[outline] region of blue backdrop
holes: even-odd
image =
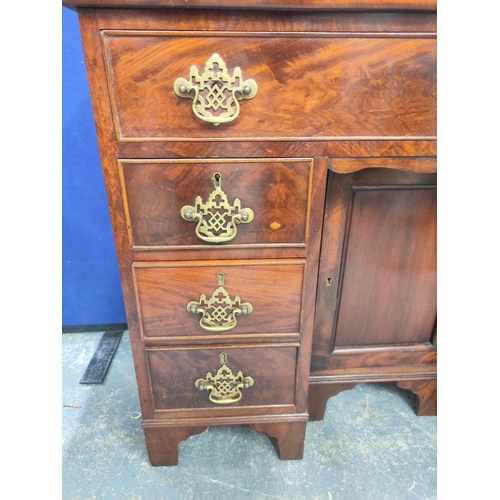
[[[62,217],[63,238],[62,245],[63,264],[62,269],[62,322],[63,326],[114,323],[122,323],[126,321],[117,263],[95,130],[78,21],[76,12],[63,7],[62,20],[62,79]]]

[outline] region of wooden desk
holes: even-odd
[[[420,396],[419,414],[435,412],[436,220],[435,205],[436,135],[436,28],[435,1],[316,1],[303,6],[292,2],[218,2],[186,2],[164,1],[77,0],[62,2],[78,9],[98,137],[130,332],[148,451],[152,465],[177,464],[178,442],[213,425],[246,424],[277,439],[280,459],[302,458],[306,420],[322,418],[327,398],[360,382],[393,380]]]

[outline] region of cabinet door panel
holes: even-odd
[[[312,369],[317,372],[339,369],[427,363],[435,362],[436,351],[432,345],[436,316],[436,196],[435,175],[374,169],[347,175],[329,174],[327,210],[325,220],[315,328]]]
[[[345,244],[347,248],[345,253],[338,318],[335,337],[335,346],[353,346],[418,342],[428,342],[433,328],[436,311],[436,191],[432,186],[363,187],[359,189],[354,185],[351,199],[350,222]]]

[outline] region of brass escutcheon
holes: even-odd
[[[222,189],[222,178],[221,173],[217,172],[213,174],[214,189],[205,203],[199,195],[195,200],[194,206],[183,206],[180,213],[183,219],[189,221],[193,221],[197,223],[195,233],[201,240],[212,243],[224,243],[233,239],[237,233],[237,225],[241,223],[246,224],[251,222],[254,218],[254,213],[252,209],[248,208],[241,208],[241,201],[235,197],[234,204],[230,204],[227,196]]]
[[[234,70],[233,75],[229,74],[226,64],[218,54],[214,53],[208,60],[202,73],[193,65],[190,69],[189,79],[177,78],[174,83],[174,91],[180,98],[188,98],[193,100],[192,108],[193,112],[199,119],[217,126],[221,123],[225,123],[235,120],[241,111],[239,101],[243,99],[252,99],[256,95],[258,88],[256,82],[252,79],[243,80],[242,70],[237,66]]]
[[[195,381],[195,386],[200,390],[206,390],[210,391],[209,396],[210,401],[217,404],[228,404],[238,402],[242,397],[241,389],[246,389],[254,385],[254,379],[251,377],[244,377],[241,370],[235,376],[232,371],[227,365],[227,354],[223,351],[219,356],[220,366],[215,375],[210,372],[207,373],[205,379],[200,378]]]
[[[237,315],[244,315],[249,314],[253,311],[253,307],[251,303],[242,303],[239,294],[232,300],[224,287],[225,279],[224,273],[218,273],[217,276],[219,287],[215,289],[210,298],[208,300],[205,294],[201,294],[198,301],[190,301],[187,305],[187,309],[190,313],[197,314],[202,314],[199,324],[203,329],[213,332],[221,332],[233,329],[237,324]]]

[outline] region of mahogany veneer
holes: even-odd
[[[341,391],[354,386],[353,382],[382,381],[397,381],[400,387],[411,390],[419,396],[415,412],[420,415],[430,415],[436,412],[436,229],[436,174],[418,174],[390,169],[377,168],[348,174],[329,173],[319,276],[311,371],[309,406],[311,419],[322,419],[327,398]],[[383,161],[377,161],[378,167],[383,167]]]
[[[165,417],[182,414],[177,409],[190,409],[190,415],[203,417],[214,416],[248,415],[272,413],[291,413],[295,411],[295,372],[296,360],[300,343],[291,344],[287,343],[275,344],[246,344],[238,347],[232,346],[172,347],[151,347],[146,349],[152,380],[152,390],[154,397],[155,412]],[[254,385],[245,392],[242,398],[237,402],[225,405],[215,405],[207,398],[206,393],[198,390],[191,382],[210,371],[215,372],[219,366],[219,352],[222,350],[227,353],[229,366],[236,366],[242,371],[244,376],[251,375],[255,381]]]
[[[186,307],[187,302],[198,299],[202,293],[208,296],[217,288],[216,274],[220,272],[225,274],[225,288],[231,297],[240,295],[243,302],[250,302],[254,309],[251,314],[240,316],[237,324],[230,332],[218,334],[218,338],[228,335],[232,338],[241,338],[243,334],[266,335],[285,335],[298,337],[300,330],[300,316],[305,268],[305,260],[277,260],[269,261],[261,259],[248,261],[197,261],[193,263],[134,263],[133,268],[138,310],[141,318],[141,330],[145,340],[163,338],[184,337],[184,341],[194,337],[202,339],[213,336],[199,326],[199,316],[191,314]]]
[[[182,207],[193,203],[196,196],[208,197],[214,187],[213,174],[220,173],[222,181],[222,188],[230,200],[240,199],[243,207],[250,207],[256,215],[251,224],[238,226],[238,237],[222,246],[219,251],[225,252],[237,245],[246,247],[292,245],[304,247],[308,228],[306,224],[311,202],[310,196],[314,163],[310,160],[255,160],[237,161],[233,160],[208,160],[174,161],[170,160],[154,163],[142,160],[120,162],[123,175],[123,185],[130,236],[130,243],[134,250],[165,249],[172,247],[207,249],[207,245],[198,238],[190,225],[178,215]]]
[[[280,459],[302,458],[307,419],[322,419],[327,399],[359,382],[392,380],[417,394],[419,414],[434,414],[436,405],[435,293],[436,49],[436,6],[433,0],[352,1],[348,0],[225,2],[215,4],[207,0],[184,2],[161,0],[67,0],[62,3],[78,8],[97,131],[125,301],[149,457],[152,465],[174,465],[178,459],[178,443],[212,425],[245,424],[274,438]],[[235,120],[215,126],[196,117],[193,111],[194,86],[179,97],[173,87],[178,78],[186,79],[193,64],[201,72],[212,54],[219,54],[231,74],[237,67],[259,87],[256,94],[240,101],[240,114]],[[202,219],[220,228],[232,217],[219,211],[225,195],[239,221],[235,238],[219,242],[208,241],[186,205],[203,211]],[[218,62],[200,95],[209,100],[223,91]],[[235,98],[251,95],[251,88],[239,88]],[[210,112],[219,116],[222,108],[215,104]]]
[[[228,67],[240,66],[259,83],[259,91],[252,105],[246,105],[241,117],[232,124],[229,137],[239,139],[250,138],[320,138],[340,136],[391,136],[398,135],[431,136],[436,135],[436,123],[433,115],[436,69],[432,63],[436,57],[436,44],[432,34],[404,34],[380,33],[367,35],[329,33],[282,36],[270,33],[249,33],[244,35],[209,37],[206,32],[187,32],[181,36],[169,31],[146,32],[106,30],[103,34],[109,78],[113,82],[111,100],[118,141],[142,139],[148,141],[190,138],[204,139],[214,137],[214,127],[199,120],[185,120],[190,108],[190,102],[179,98],[164,84],[171,74],[182,76],[192,64],[203,69],[208,53],[213,53],[215,47],[224,47],[224,59]],[[392,71],[387,71],[387,63],[390,59]]]

